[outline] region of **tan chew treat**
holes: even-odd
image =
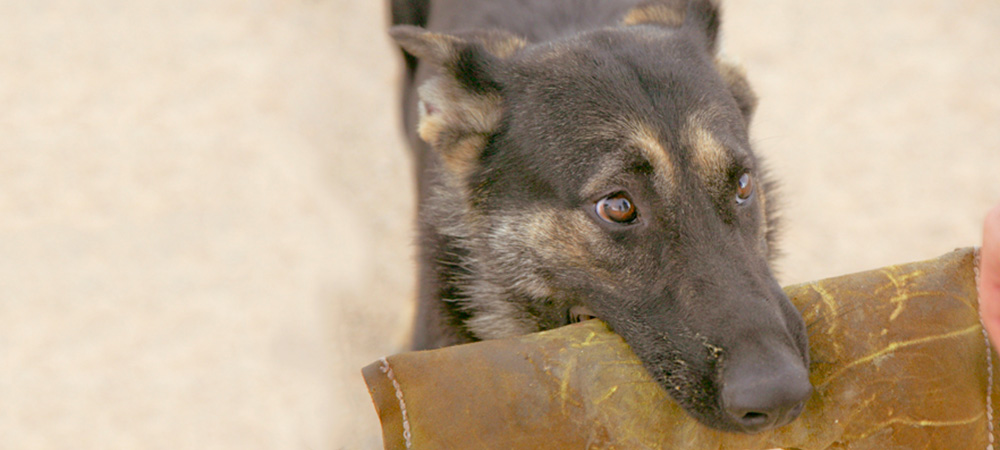
[[[788,426],[754,435],[727,434],[706,428],[685,414],[651,378],[622,339],[595,320],[527,336],[390,356],[362,370],[381,419],[386,449],[725,449],[758,450],[776,448],[809,450],[832,449],[872,450],[917,449],[991,450],[995,423],[997,357],[987,344],[978,316],[972,249],[962,249],[933,260],[895,266],[788,287],[785,291],[802,313],[810,333],[811,381],[816,389],[800,418]]]

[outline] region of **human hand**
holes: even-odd
[[[980,251],[979,276],[978,288],[980,301],[979,306],[980,315],[984,326],[995,348],[1000,348],[1000,203],[988,213],[984,223],[982,247]]]

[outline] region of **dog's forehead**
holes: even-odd
[[[524,149],[540,149],[553,157],[560,173],[575,173],[580,181],[580,196],[600,195],[622,172],[635,168],[637,160],[655,173],[654,181],[661,192],[670,191],[675,179],[684,172],[692,172],[704,179],[717,177],[735,162],[743,161],[748,150],[744,119],[705,48],[679,32],[653,27],[641,26],[600,30],[562,41],[533,46],[515,61],[517,76],[507,105],[510,109],[510,130]]]
[[[515,62],[514,80],[508,93],[514,118],[530,122],[533,127],[551,130],[550,136],[572,135],[605,140],[623,136],[630,140],[632,134],[649,137],[648,128],[658,130],[660,135],[672,135],[697,117],[701,128],[714,128],[713,133],[742,132],[743,121],[739,111],[715,67],[713,59],[701,45],[679,31],[661,27],[637,26],[599,30],[564,40],[530,46]]]
[[[683,44],[695,45],[695,39],[685,30],[670,27],[647,25],[598,28],[568,35],[564,37],[528,46],[521,54],[525,59],[545,64],[558,61],[565,61],[596,52],[626,49],[637,49],[643,47],[658,53],[669,52]]]

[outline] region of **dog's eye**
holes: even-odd
[[[637,216],[637,211],[634,204],[628,196],[624,193],[617,193],[599,200],[596,204],[596,213],[604,220],[611,223],[626,224],[633,222]]]
[[[751,197],[754,192],[754,182],[752,177],[749,172],[745,172],[738,178],[737,185],[736,200],[738,204],[745,203]]]

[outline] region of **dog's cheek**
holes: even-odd
[[[543,211],[534,215],[525,221],[525,234],[533,247],[537,250],[542,260],[556,264],[574,267],[582,267],[587,265],[587,261],[592,259],[592,249],[595,239],[577,216],[582,214],[567,213],[561,216],[554,211]]]
[[[610,286],[620,284],[622,275],[620,269],[625,263],[623,252],[609,237],[585,212],[577,210],[538,209],[525,214],[509,216],[503,234],[506,238],[496,240],[499,251],[514,251],[519,253],[521,263],[547,275],[551,282],[559,284],[555,289],[565,286],[579,287],[584,284]]]
[[[769,223],[769,218],[766,212],[767,210],[767,200],[766,189],[760,189],[757,194],[759,205],[757,212],[758,221],[759,221],[757,238],[760,243],[760,250],[762,255],[767,257],[771,254],[770,244],[768,241],[768,237],[772,224]]]

